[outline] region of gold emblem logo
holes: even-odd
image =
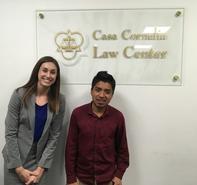
[[[81,33],[79,32],[72,32],[69,30],[66,32],[60,32],[56,34],[55,38],[55,42],[57,46],[57,51],[61,53],[61,54],[65,60],[74,60],[79,52],[81,52],[81,46],[83,45],[84,41],[84,39]]]

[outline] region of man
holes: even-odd
[[[67,178],[67,184],[72,185],[121,185],[121,180],[126,169],[129,165],[129,155],[127,143],[125,124],[123,114],[112,106],[108,105],[114,93],[115,87],[115,81],[112,75],[109,74],[105,71],[101,71],[93,78],[91,90],[92,102],[81,106],[75,109],[72,113],[70,121],[70,126],[67,140],[65,157]]]

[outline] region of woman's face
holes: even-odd
[[[51,62],[46,62],[44,63],[40,66],[40,68],[38,74],[38,85],[41,87],[49,87],[53,84],[55,83],[57,75],[57,68],[55,64]]]

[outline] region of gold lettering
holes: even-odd
[[[118,54],[119,54],[118,51],[104,51],[99,54],[98,53],[98,47],[93,47],[93,58],[99,58],[104,59],[113,58],[117,58]]]
[[[101,37],[97,37],[97,32],[98,34],[98,36],[100,36],[101,32],[101,30],[96,30],[93,32],[93,36],[94,40],[100,40],[100,38]]]
[[[128,59],[132,58],[141,59],[165,59],[167,56],[167,51],[156,51],[152,49],[151,49],[147,51],[134,51],[134,47],[132,46],[128,46],[124,48],[123,53],[123,57],[127,58]]]
[[[125,40],[167,40],[167,35],[160,33],[146,33],[148,34],[144,33],[140,34],[136,33],[132,33],[131,30],[127,29],[125,30],[121,33],[121,36],[124,41]]]
[[[132,56],[134,48],[133,46],[129,46],[125,48],[124,48],[123,52],[123,56],[126,58],[130,58],[134,57]]]
[[[97,47],[93,47],[93,58],[97,58]]]
[[[117,40],[118,39],[116,34],[103,34],[101,30],[96,30],[92,33],[94,34],[92,35],[94,40]]]
[[[135,52],[133,55],[134,58],[139,59],[165,59],[167,55],[167,51],[156,51],[152,49],[151,49],[148,51]]]
[[[122,39],[127,40],[131,39],[130,38],[130,36],[131,30],[127,29],[128,30],[124,30],[121,34]]]

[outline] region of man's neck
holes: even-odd
[[[93,113],[97,115],[99,117],[101,117],[104,113],[106,109],[106,107],[97,107],[93,102],[92,105],[92,109]]]

